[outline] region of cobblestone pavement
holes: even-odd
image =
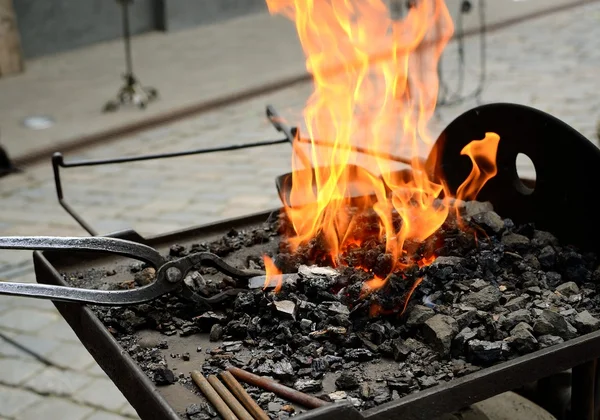
[[[66,197],[102,234],[130,226],[145,235],[161,233],[224,218],[242,215],[278,206],[273,177],[289,169],[289,145],[280,145],[266,148],[122,165],[73,169],[64,172]],[[116,388],[99,368],[49,302],[0,297],[0,332],[6,337],[38,353],[47,363],[42,362],[0,338],[0,418],[13,419],[47,418],[104,420],[136,417],[135,413]],[[520,24],[488,35],[487,78],[482,102],[507,101],[528,104],[549,112],[566,121],[592,140],[600,108],[595,81],[600,63],[600,4],[591,5]],[[312,86],[305,84],[222,109],[99,147],[95,147],[67,159],[118,156],[173,151],[274,138],[279,136],[264,119],[264,105],[271,103],[292,122],[296,121]],[[2,179],[0,235],[82,235],[86,234],[58,207],[54,194],[51,167],[45,164],[30,168],[25,173]],[[34,281],[29,252],[3,251],[0,255],[0,278],[26,282]],[[456,106],[442,108],[434,125],[434,133],[476,102],[469,101]],[[477,38],[471,38],[466,47],[468,78],[477,77]],[[450,46],[446,62],[451,86],[454,78],[452,64],[455,48]],[[474,82],[468,82],[465,91],[473,87]]]

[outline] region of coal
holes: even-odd
[[[359,384],[359,380],[357,375],[353,372],[349,371],[345,371],[340,374],[340,376],[335,380],[335,384],[338,390],[350,390],[358,388]]]
[[[573,319],[573,324],[578,332],[586,334],[596,331],[600,328],[600,319],[593,317],[590,313],[586,310],[577,314]]]
[[[433,347],[443,358],[450,354],[452,340],[458,332],[458,325],[455,319],[449,316],[438,314],[428,319],[423,326],[423,335],[425,342]]]
[[[195,252],[214,252],[241,268],[264,269],[261,258],[267,252],[285,274],[281,291],[275,294],[272,283],[263,291],[264,282],[258,278],[249,289],[205,312],[191,303],[169,295],[148,303],[124,308],[92,307],[95,313],[121,345],[157,385],[167,386],[178,381],[187,387],[186,378],[178,379],[169,364],[192,356],[204,375],[215,374],[232,365],[275,379],[302,392],[316,394],[329,401],[344,401],[363,410],[466,375],[488,366],[561,343],[600,328],[600,269],[596,257],[559,242],[552,234],[502,218],[485,203],[465,203],[460,207],[466,223],[458,225],[452,213],[437,233],[423,243],[406,242],[407,253],[399,257],[402,268],[391,274],[391,255],[386,251],[375,215],[369,212],[359,218],[354,229],[365,237],[362,245],[350,247],[335,263],[320,236],[294,250],[278,233],[291,229],[284,217],[276,217],[257,228],[231,231],[213,241],[173,248],[165,258],[169,259]],[[198,267],[185,278],[196,293],[210,295],[236,286],[213,268]],[[271,403],[271,417],[287,418],[293,414],[285,401],[253,387],[246,389],[265,411]],[[130,268],[136,281],[121,287],[132,287],[154,280],[154,272],[137,263]],[[376,274],[388,279],[381,288],[364,295],[364,283]],[[214,417],[200,404],[185,414],[199,418]],[[163,338],[138,338],[137,331],[151,329]],[[203,350],[194,337],[200,333],[214,342]],[[177,336],[176,359],[169,358],[171,336]],[[413,262],[436,257],[431,265],[420,266]],[[190,335],[189,350],[181,346]]]

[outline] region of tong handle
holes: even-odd
[[[0,282],[0,295],[7,295],[43,299],[49,299],[53,301],[84,303],[102,305],[112,305],[116,306],[137,304],[151,301],[157,297],[176,289],[180,285],[163,282],[154,282],[146,286],[137,289],[110,291],[102,290],[84,289],[73,287],[39,284]]]
[[[106,237],[64,237],[42,236],[10,236],[6,237],[0,237],[0,249],[28,250],[47,251],[69,251],[98,252],[114,254],[142,261],[151,265],[155,268],[158,268],[164,264],[165,260],[156,250],[146,245],[121,239]]]

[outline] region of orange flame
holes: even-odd
[[[277,293],[281,290],[283,283],[283,278],[282,273],[269,256],[265,255],[264,254],[263,259],[265,267],[266,275],[265,284],[264,282],[263,290],[266,290],[273,282],[277,282],[273,292]]]
[[[444,0],[421,0],[411,7],[403,19],[392,19],[383,0],[266,0],[271,13],[282,14],[294,21],[306,58],[306,66],[314,80],[314,90],[303,112],[309,142],[294,141],[293,152],[291,193],[283,208],[294,230],[294,237],[287,238],[292,250],[316,237],[323,239],[334,265],[350,246],[360,245],[365,238],[356,234],[360,210],[372,209],[377,214],[379,239],[384,241],[393,262],[390,274],[402,267],[400,261],[406,241],[424,241],[439,229],[449,214],[450,206],[442,181],[431,179],[421,156],[433,142],[427,131],[427,125],[435,110],[439,84],[437,69],[440,55],[455,30]],[[491,154],[493,132],[483,140],[465,147],[462,152],[470,156],[475,167],[459,192],[464,199],[478,193],[485,182],[495,174],[495,151]],[[399,171],[386,156],[398,149],[410,151],[412,171]],[[372,158],[369,172],[358,166],[358,155],[352,150],[355,145],[367,150]],[[363,296],[385,285],[387,278],[375,277],[364,285]],[[319,139],[333,142],[330,148],[318,147]],[[418,265],[430,264],[434,259],[425,257]],[[348,212],[352,196],[352,204],[359,212]],[[393,219],[398,217],[402,220],[400,227]]]

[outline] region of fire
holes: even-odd
[[[263,290],[266,290],[273,282],[277,282],[273,292],[277,293],[281,290],[283,283],[283,279],[282,272],[277,268],[272,259],[268,256],[264,254],[263,259],[265,267],[266,275],[265,284],[264,282]]]
[[[284,209],[295,233],[287,239],[293,250],[317,237],[324,242],[334,266],[350,247],[362,244],[365,238],[356,235],[361,210],[375,211],[378,222],[378,239],[385,243],[386,253],[391,255],[393,263],[389,275],[405,266],[400,262],[407,241],[422,242],[436,232],[446,219],[451,208],[448,194],[444,194],[444,181],[432,179],[421,156],[433,143],[426,127],[435,110],[439,83],[437,69],[440,55],[455,30],[444,0],[420,0],[400,19],[392,19],[384,0],[266,0],[271,13],[284,15],[294,21],[306,58],[306,66],[314,81],[314,90],[304,109],[304,117],[309,144],[296,141],[293,148],[291,193]],[[457,198],[473,198],[489,178],[495,175],[495,155],[499,139],[498,135],[489,132],[485,139],[473,142],[461,151],[472,158],[472,173],[458,191]],[[386,156],[399,149],[411,152],[411,172],[399,171]],[[360,170],[357,154],[351,149],[358,147],[368,151],[372,159],[370,171]],[[384,286],[388,277],[375,277],[364,285],[363,295]],[[436,256],[429,256],[414,262],[420,266],[432,263]],[[330,148],[318,147],[319,138],[334,143]],[[265,258],[268,274],[275,268],[270,259]],[[349,207],[357,208],[357,212],[348,212]],[[305,170],[309,164],[315,172]]]

